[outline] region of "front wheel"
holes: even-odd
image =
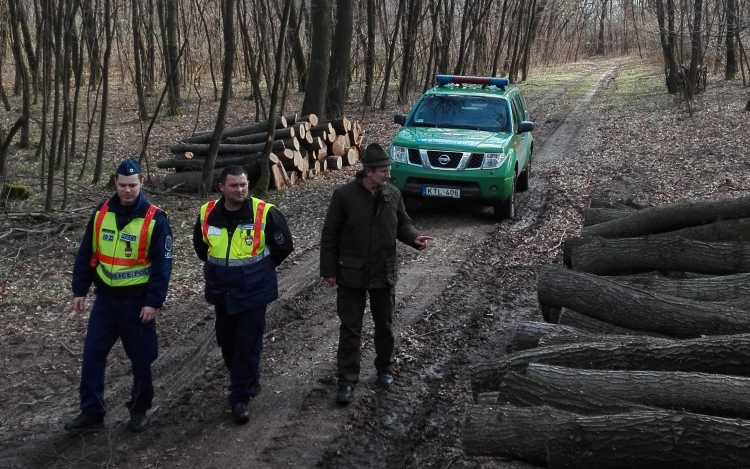
[[[515,215],[515,200],[517,180],[518,179],[514,174],[513,182],[510,194],[506,200],[498,204],[494,205],[493,209],[494,211],[494,218],[498,220],[507,219],[512,219]]]
[[[526,192],[529,188],[529,180],[531,176],[532,167],[530,159],[525,170],[518,178],[518,192]]]

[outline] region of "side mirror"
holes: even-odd
[[[406,115],[400,113],[396,113],[394,116],[394,123],[399,124],[402,126],[405,125],[406,119]]]
[[[530,121],[522,121],[518,126],[518,128],[517,133],[521,133],[530,132],[534,130],[534,123]]]

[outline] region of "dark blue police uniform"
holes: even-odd
[[[132,364],[133,380],[130,400],[125,404],[132,412],[144,412],[151,407],[154,391],[152,382],[151,365],[158,355],[155,319],[144,324],[139,316],[143,307],[161,308],[165,300],[172,267],[173,238],[167,215],[161,210],[156,211],[148,252],[151,264],[147,284],[112,287],[100,276],[91,262],[94,252],[92,241],[95,228],[95,216],[104,204],[100,204],[87,225],[75,262],[73,272],[72,289],[75,297],[86,297],[92,282],[95,287],[96,298],[90,315],[84,347],[80,391],[82,415],[101,417],[105,414],[104,381],[107,356],[119,337]],[[109,212],[115,214],[118,231],[122,229],[137,217],[144,218],[151,204],[141,191],[138,201],[124,207],[116,193],[107,203]]]

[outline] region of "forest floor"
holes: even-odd
[[[399,244],[400,269],[394,325],[396,341],[394,386],[387,392],[374,387],[372,324],[365,321],[361,380],[350,406],[336,407],[335,351],[338,333],[334,291],[318,277],[319,233],[332,189],[352,179],[354,171],[351,167],[267,196],[286,215],[295,238],[296,251],[279,269],[280,299],[269,306],[261,368],[263,391],[250,403],[251,419],[246,426],[233,425],[226,401],[227,374],[214,338],[212,308],[204,302],[201,266],[191,249],[192,226],[202,201],[199,197],[164,194],[159,182],[164,173],[154,172],[145,189],[152,200],[169,212],[175,238],[174,270],[167,302],[157,317],[160,357],[154,364],[156,395],[147,432],[133,435],[127,428],[126,402],[131,381],[129,363],[118,343],[110,355],[105,393],[108,410],[105,429],[81,436],[64,433],[62,424],[77,415],[80,362],[87,317],[70,312],[70,271],[85,223],[96,203],[112,193],[112,189],[71,182],[69,207],[49,215],[19,217],[20,212],[40,212],[44,195],[9,205],[0,222],[0,466],[14,468],[98,467],[147,468],[269,468],[292,467],[355,468],[526,468],[527,462],[467,455],[461,448],[462,415],[473,402],[467,370],[471,364],[505,354],[514,321],[542,320],[536,297],[536,272],[540,265],[562,262],[562,240],[581,231],[583,210],[593,197],[648,206],[669,202],[743,196],[750,190],[750,117],[743,110],[748,94],[740,82],[710,78],[707,91],[696,98],[690,115],[686,103],[667,94],[659,65],[629,58],[585,61],[552,70],[535,71],[522,86],[535,125],[533,170],[530,190],[519,195],[515,219],[495,222],[489,208],[413,201],[407,208],[417,229],[435,238],[427,250],[419,252]],[[105,168],[113,168],[122,157],[139,153],[141,131],[129,98],[117,104],[110,120]],[[152,159],[168,156],[167,146],[193,131],[197,109],[195,96],[184,117],[159,120],[151,137]],[[397,131],[391,114],[409,110],[394,105],[387,111],[361,110],[351,113],[367,132],[365,142],[387,143]],[[26,182],[37,188],[34,153],[11,149],[8,182]],[[210,129],[214,103],[201,110],[197,130]],[[228,125],[251,121],[249,109],[232,112]]]

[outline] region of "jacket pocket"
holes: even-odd
[[[364,260],[358,258],[346,256],[340,256],[338,260],[337,279],[337,283],[354,288],[361,288],[364,282],[365,273],[364,270]]]

